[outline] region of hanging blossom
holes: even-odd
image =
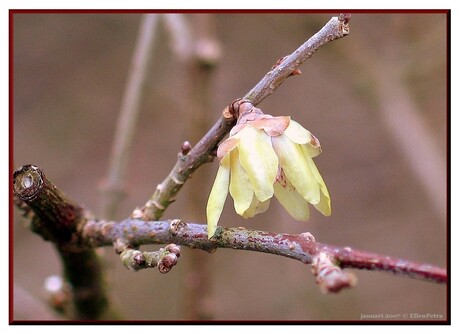
[[[259,109],[254,107],[250,101],[238,101],[237,116],[237,123],[230,132],[229,138],[219,145],[217,154],[220,164],[215,181],[209,196],[206,212],[209,238],[213,236],[223,209],[226,198],[229,191],[233,199],[235,211],[244,218],[249,218],[267,210],[273,194],[292,217],[300,221],[307,221],[310,215],[308,203],[312,205],[325,216],[329,216],[331,212],[331,200],[326,186],[312,158],[321,153],[320,143],[316,137],[288,116],[275,117],[265,114]]]

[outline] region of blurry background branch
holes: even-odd
[[[126,192],[123,185],[128,161],[129,161],[132,142],[134,136],[144,90],[144,84],[152,58],[153,45],[158,18],[157,14],[144,14],[142,18],[137,40],[124,93],[121,102],[109,166],[106,178],[103,183],[103,198],[102,215],[108,219],[115,219],[118,207],[122,198]]]
[[[345,55],[361,65],[375,84],[374,92],[377,102],[377,108],[384,125],[389,133],[398,152],[408,165],[419,182],[434,211],[438,215],[440,222],[446,222],[446,194],[445,187],[439,186],[447,184],[446,165],[442,148],[437,145],[428,123],[421,115],[416,99],[408,88],[406,81],[411,71],[417,71],[418,64],[409,61],[406,56],[411,44],[401,38],[404,28],[401,18],[394,17],[390,22],[390,27],[396,37],[390,40],[382,39],[378,52],[372,48],[359,48],[350,47],[344,48]],[[367,32],[357,31],[363,39],[372,40],[374,32]],[[426,38],[433,38],[433,32],[429,32]]]

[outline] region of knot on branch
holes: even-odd
[[[315,237],[309,232],[303,232],[305,233],[301,233],[299,236],[306,240],[310,242],[316,242]]]
[[[289,54],[278,59],[272,67],[271,70],[273,70],[280,66],[289,56]],[[294,67],[293,71],[286,77],[288,77],[297,75],[301,75],[302,74],[301,70],[297,67]]]
[[[170,223],[170,230],[172,235],[175,236],[183,229],[187,226],[187,224],[179,219],[172,219]]]
[[[357,279],[355,275],[349,272],[345,272],[337,265],[333,261],[329,255],[323,252],[321,252],[313,258],[312,265],[312,272],[315,277],[316,275],[316,282],[319,286],[321,291],[324,293],[335,293],[339,292],[343,289],[352,287],[356,285]]]
[[[34,165],[25,165],[13,172],[13,188],[15,196],[22,200],[26,202],[32,201],[36,198],[43,188],[45,181],[45,177],[40,168]]]

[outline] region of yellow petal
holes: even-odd
[[[207,222],[208,238],[211,238],[214,234],[223,209],[228,192],[230,172],[230,155],[226,155],[222,160],[220,165],[212,188],[209,196],[206,210],[207,218]]]
[[[239,132],[240,138],[240,142],[238,146],[240,162],[246,172],[253,187],[255,195],[260,202],[264,202],[268,199],[272,197],[274,192],[273,188],[273,184],[275,180],[278,168],[278,158],[273,149],[270,137],[262,130],[258,130],[251,126],[248,126]]]
[[[318,204],[314,204],[314,207],[325,216],[330,216],[331,214],[331,201],[329,196],[322,192],[321,191],[321,196],[320,201]]]
[[[282,205],[291,216],[295,219],[301,221],[307,221],[310,215],[308,203],[297,191],[293,190],[289,190],[284,187],[281,184],[277,183],[274,186],[274,191],[275,196]]]
[[[321,191],[320,203],[314,205],[316,209],[326,216],[330,216],[331,214],[331,201],[329,193],[325,183],[318,170],[314,162],[310,157],[306,159],[314,176],[317,181]]]
[[[253,217],[257,214],[265,212],[269,207],[270,201],[270,199],[266,200],[267,201],[261,202],[259,201],[256,196],[253,196],[253,199],[249,208],[241,215],[245,218],[249,218]]]
[[[231,171],[230,186],[229,188],[231,196],[233,197],[235,210],[241,217],[251,204],[254,194],[253,187],[248,177],[246,172],[241,165],[239,159],[239,155],[238,150],[233,150],[230,154],[230,167]]]
[[[297,122],[291,119],[289,125],[284,132],[285,135],[294,142],[298,144],[305,144],[310,142],[311,138],[311,133],[307,130],[301,125]]]
[[[286,136],[283,134],[276,137],[272,137],[273,147],[279,158],[279,162],[284,172],[288,179],[305,200],[312,204],[318,204],[320,201],[320,190],[317,182],[302,150],[300,145],[293,142]]]
[[[301,145],[302,149],[306,155],[313,158],[314,157],[318,156],[322,151],[321,147],[317,138],[313,136],[312,138],[314,138],[311,142],[303,145]]]
[[[298,144],[302,144],[307,150],[310,157],[315,157],[321,153],[321,147],[318,139],[310,132],[301,125],[295,121],[291,120],[291,121],[288,127],[284,132],[285,135],[294,142]]]

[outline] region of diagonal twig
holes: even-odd
[[[154,193],[142,208],[138,208],[132,213],[132,218],[141,218],[146,221],[160,219],[166,209],[175,199],[177,194],[184,184],[194,171],[204,163],[212,161],[213,158],[212,153],[220,142],[228,133],[236,121],[232,116],[225,112],[228,109],[224,109],[224,114],[212,127],[198,143],[188,152],[180,152],[178,158],[177,162],[167,177],[157,187]],[[337,17],[331,18],[327,24],[318,32],[291,54],[284,58],[282,62],[268,72],[242,99],[251,101],[254,106],[258,105],[268,96],[307,59],[322,46],[333,40],[346,36],[349,32],[349,17],[341,14]]]

